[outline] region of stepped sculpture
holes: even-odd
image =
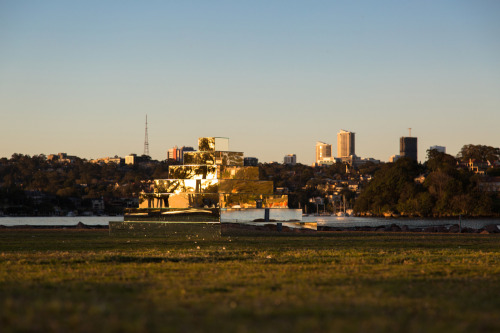
[[[288,209],[288,195],[277,195],[273,193],[273,181],[260,180],[258,166],[244,166],[243,152],[229,152],[229,139],[220,137],[205,137],[198,140],[199,151],[183,153],[184,165],[169,166],[168,179],[155,179],[152,193],[141,193],[139,200],[139,208],[126,209],[123,222],[110,222],[110,235],[157,236],[206,239],[216,238],[222,236],[240,235],[260,233],[269,234],[287,232],[302,232],[315,231],[317,227],[316,223],[302,223],[302,211],[298,209]]]

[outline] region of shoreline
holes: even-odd
[[[317,235],[333,233],[350,232],[358,232],[383,233],[387,232],[398,233],[442,233],[455,234],[459,233],[470,234],[500,234],[500,224],[491,224],[478,228],[464,226],[462,227],[458,224],[453,224],[446,226],[413,226],[405,225],[389,224],[387,225],[369,226],[365,225],[355,226],[332,226],[318,225],[317,231],[311,230],[310,235]],[[88,225],[81,222],[75,225],[20,225],[10,226],[0,225],[0,230],[109,230],[109,225]],[[283,232],[282,235],[291,235],[296,234],[293,232]],[[243,229],[253,230],[254,228],[247,226]],[[281,232],[276,233],[281,234]]]
[[[0,229],[24,229],[22,230],[31,229],[73,229],[77,230],[94,229],[109,229],[109,225],[90,225],[80,222],[74,225],[30,225],[26,224],[22,225],[12,225],[8,226],[0,224]]]

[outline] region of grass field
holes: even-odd
[[[2,229],[0,233],[0,331],[5,332],[31,331],[48,332],[135,332],[139,331],[212,332],[411,332],[500,332],[500,236],[471,234],[337,233],[319,236],[224,238],[218,241],[170,241],[159,238],[138,239],[110,238],[106,230],[24,230]]]

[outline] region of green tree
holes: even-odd
[[[500,159],[500,148],[495,148],[491,146],[481,145],[476,145],[470,144],[468,145],[464,145],[459,153],[457,157],[463,161],[467,161],[471,159],[479,161],[494,163],[492,162],[497,161]]]
[[[372,180],[357,199],[355,206],[355,212],[370,212],[376,215],[381,215],[387,211],[397,212],[401,209],[406,208],[405,203],[412,198],[418,192],[414,180],[420,172],[420,167],[416,162],[406,158],[400,158],[397,162],[383,165],[380,170],[376,172]]]
[[[425,167],[432,171],[436,171],[440,170],[445,172],[449,172],[456,169],[457,164],[458,160],[451,155],[444,153],[438,151],[434,149],[429,149],[431,150],[427,150],[427,160],[425,163]]]

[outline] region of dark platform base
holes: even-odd
[[[221,235],[221,226],[219,222],[212,223],[208,222],[192,223],[188,223],[182,222],[178,223],[170,222],[130,222],[109,222],[109,228],[110,236],[121,237],[162,237],[170,239],[189,240],[208,240],[219,239]]]

